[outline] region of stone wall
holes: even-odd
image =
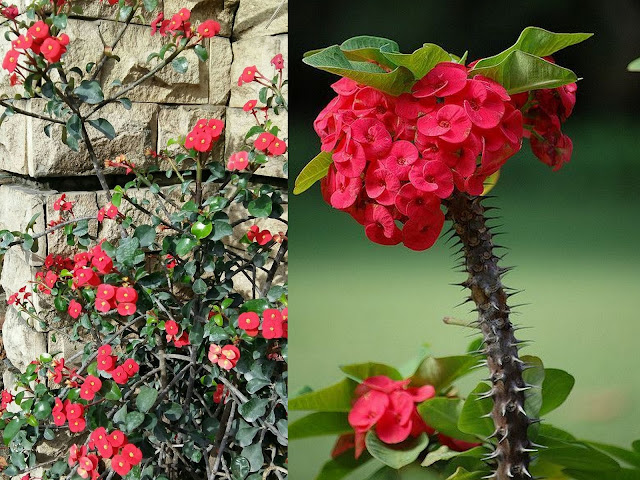
[[[248,99],[257,97],[253,86],[237,87],[237,79],[245,66],[254,65],[268,73],[273,71],[269,62],[276,53],[283,53],[287,60],[287,2],[282,6],[277,16],[271,19],[282,0],[165,0],[159,3],[167,19],[183,7],[191,8],[193,19],[216,18],[222,26],[220,36],[210,39],[209,58],[204,64],[193,55],[188,57],[189,67],[185,74],[178,74],[169,67],[128,96],[134,104],[128,112],[118,105],[105,108],[103,116],[113,124],[118,135],[112,142],[95,135],[95,145],[100,159],[111,158],[124,153],[139,165],[145,165],[141,153],[147,148],[158,150],[165,146],[168,139],[183,134],[199,118],[220,118],[226,121],[225,139],[219,142],[217,154],[225,158],[242,144],[244,136],[253,119],[240,109]],[[73,153],[54,134],[52,140],[43,133],[45,122],[16,114],[0,127],[0,230],[22,231],[33,216],[39,214],[34,231],[42,231],[49,220],[57,217],[52,202],[64,192],[69,200],[76,202],[75,216],[92,215],[106,202],[106,196],[91,177],[92,167],[86,149]],[[64,237],[61,233],[41,239],[35,253],[26,253],[19,247],[12,247],[0,265],[0,322],[9,369],[4,374],[5,388],[12,388],[12,370],[23,370],[32,359],[46,351],[72,353],[73,346],[58,334],[56,340],[32,321],[22,318],[16,310],[5,305],[4,299],[32,280],[47,254],[69,254]],[[102,37],[107,43],[120,27],[109,18],[113,10],[104,2],[87,2],[83,16],[70,19],[67,32],[71,39],[66,64],[83,66],[101,57]],[[159,50],[160,36],[151,37],[149,22],[156,15],[147,15],[145,23],[132,25],[121,41],[121,62],[108,61],[99,78],[107,96],[114,78],[126,83],[150,70],[146,60],[149,53]],[[258,172],[266,182],[282,187],[286,184],[282,167],[285,159],[281,157],[262,167]],[[114,237],[114,227],[106,223],[97,227],[93,221],[91,234],[100,239]],[[0,70],[0,94],[14,95],[5,72]],[[31,100],[18,106],[29,111],[42,112],[43,100]],[[51,307],[43,297],[36,299],[36,306],[44,318],[51,314]],[[287,116],[281,115],[273,118],[282,131],[281,137],[287,138]],[[237,275],[237,289],[248,294],[248,284]],[[275,281],[286,275],[286,264],[282,264]],[[7,41],[0,43],[0,57],[4,57]],[[270,225],[267,220],[263,227],[283,230],[282,225]],[[143,197],[149,193],[141,189],[135,196]],[[237,228],[236,234],[239,238],[245,232]],[[107,168],[107,176],[117,173]]]

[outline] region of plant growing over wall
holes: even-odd
[[[219,33],[220,25],[213,19],[192,25],[188,8],[167,19],[160,14],[152,23],[152,33],[166,38],[161,50],[149,56],[150,71],[107,96],[96,78],[108,62],[118,61],[119,42],[132,21],[143,12],[156,9],[154,2],[110,2],[122,29],[100,59],[81,68],[65,64],[67,14],[79,12],[73,2],[34,2],[23,12],[2,2],[0,10],[11,47],[3,62],[13,84],[24,93],[0,100],[3,121],[14,115],[27,115],[47,122],[45,134],[59,134],[72,151],[86,148],[109,203],[90,216],[75,217],[74,204],[63,193],[53,205],[60,215],[45,232],[33,232],[34,218],[26,232],[0,231],[0,256],[13,248],[37,251],[37,243],[53,232],[63,231],[74,255],[48,255],[32,283],[11,295],[7,302],[39,328],[76,343],[78,353],[65,359],[55,350],[39,355],[19,378],[15,391],[2,391],[0,432],[11,453],[4,474],[28,478],[229,479],[285,478],[287,474],[287,383],[288,289],[282,275],[288,248],[287,223],[283,218],[286,199],[281,190],[255,182],[254,173],[271,158],[284,154],[288,146],[270,117],[288,107],[282,91],[286,83],[282,54],[273,58],[273,76],[249,66],[237,82],[259,85],[258,99],[247,102],[244,111],[255,118],[241,149],[222,159],[215,148],[225,129],[223,120],[208,117],[184,128],[186,135],[169,141],[166,150],[143,152],[154,167],[143,169],[130,160],[131,151],[106,160],[95,149],[88,131],[93,128],[112,140],[116,129],[99,113],[107,105],[119,102],[123,115],[133,105],[125,96],[167,66],[183,74],[189,65],[182,54],[192,50],[202,62],[209,57],[203,41]],[[106,167],[120,168],[131,180],[111,189],[102,170]],[[16,107],[15,99],[47,98],[44,113]],[[114,238],[98,240],[90,233],[92,222],[101,222]],[[42,311],[43,300],[56,308],[54,313]],[[243,282],[248,286],[244,296],[236,287]]]
[[[573,377],[561,370],[545,368],[540,358],[520,355],[507,299],[515,292],[504,285],[501,277],[508,269],[500,266],[483,196],[497,183],[501,167],[521,149],[523,139],[528,139],[534,154],[555,171],[571,158],[572,142],[560,129],[574,109],[577,77],[572,71],[557,65],[549,55],[590,38],[590,34],[558,34],[529,26],[512,47],[496,55],[469,63],[431,43],[410,54],[402,54],[394,41],[376,37],[355,37],[341,44],[305,54],[304,63],[343,77],[332,86],[337,95],[313,123],[322,143],[321,153],[302,170],[293,193],[301,193],[320,179],[324,200],[362,224],[367,238],[382,245],[402,244],[415,251],[427,250],[437,241],[448,219],[451,237],[457,237],[466,278],[460,285],[470,291],[467,301],[474,303],[479,318],[469,326],[478,329],[483,337],[464,355],[437,359],[427,354],[402,371],[386,365],[368,363],[343,367],[347,379],[324,390],[304,392],[290,401],[291,409],[316,412],[291,424],[291,438],[330,434],[340,434],[331,459],[316,478],[324,480],[342,478],[357,470],[350,478],[401,479],[426,478],[460,479],[597,478],[633,478],[638,475],[639,453],[577,440],[568,433],[540,422],[540,417],[561,405],[573,388]],[[479,365],[489,369],[489,378],[465,396],[452,383]]]

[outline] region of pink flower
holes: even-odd
[[[367,207],[365,233],[370,240],[376,243],[384,245],[395,245],[401,242],[402,235],[400,230],[396,225],[393,217],[387,208],[381,205],[374,204]]]
[[[418,98],[434,96],[441,97],[446,97],[458,93],[465,87],[467,79],[467,70],[465,66],[460,64],[449,62],[444,62],[437,65],[415,84],[412,90],[414,96]]]
[[[248,100],[243,107],[243,111],[248,112],[252,111],[256,106],[257,104],[257,100]]]
[[[432,192],[440,198],[446,198],[450,196],[454,189],[453,178],[451,171],[447,165],[437,160],[422,162],[414,164],[409,174],[409,180],[417,189],[428,192]]]
[[[244,151],[240,151],[235,153],[230,156],[227,165],[227,169],[231,171],[237,171],[245,169],[249,163],[248,156],[248,152]]]
[[[221,28],[219,23],[210,19],[205,21],[198,27],[197,31],[200,36],[204,38],[209,38],[213,37],[219,33]]]
[[[505,111],[505,104],[497,93],[490,90],[483,82],[470,79],[462,95],[464,99],[463,103],[465,111],[473,123],[479,127],[485,129],[490,129],[496,127],[500,122]]]
[[[379,120],[372,118],[360,118],[351,124],[351,131],[353,140],[361,144],[366,155],[372,159],[380,157],[388,153],[392,145],[392,139],[384,124]]]
[[[472,125],[471,121],[461,106],[450,104],[440,108],[435,115],[430,115],[424,116],[418,119],[417,126],[419,132],[425,135],[433,137],[438,137],[450,143],[462,143],[470,134]]]
[[[282,71],[284,68],[284,63],[283,54],[279,53],[273,57],[270,63],[274,66],[276,70]]]

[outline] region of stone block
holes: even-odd
[[[286,33],[288,30],[288,0],[241,0],[235,19],[233,34],[234,38],[245,38]]]
[[[48,332],[48,352],[53,355],[58,354],[55,358],[64,358],[65,360],[70,358],[76,354],[83,351],[84,343],[71,340],[61,333],[56,333]],[[68,366],[79,367],[82,363],[82,356],[78,356],[73,362],[67,363]]]
[[[247,145],[245,142],[245,136],[248,130],[256,124],[254,117],[250,114],[245,112],[240,108],[228,108],[226,116],[227,129],[225,151],[225,158],[228,158],[231,154],[240,150]],[[259,175],[281,178],[288,178],[285,173],[283,167],[289,155],[287,154],[275,157],[269,157],[268,162],[260,167],[256,173]],[[274,115],[272,112],[270,117],[274,124],[280,128],[279,139],[288,140],[288,116],[287,112],[282,112],[278,115]],[[255,136],[248,141],[255,140]]]
[[[226,111],[225,107],[219,106],[169,106],[161,107],[158,117],[158,150],[166,148],[168,140],[183,137],[190,131],[199,119],[203,119],[216,118],[224,121]],[[216,159],[222,158],[224,154],[224,135],[213,148],[213,158]],[[178,145],[172,145],[168,147],[169,152],[174,153],[185,150]],[[160,164],[160,168],[166,169],[171,166],[167,163]]]
[[[230,74],[232,61],[233,57],[231,43],[228,38],[220,37],[215,37],[210,39],[209,58],[209,103],[215,105],[226,105],[229,99],[231,86]]]
[[[282,53],[285,60],[285,69],[288,64],[288,35],[263,36],[243,39],[232,43],[233,55],[233,62],[231,68],[231,95],[229,107],[242,107],[249,99],[257,99],[260,86],[254,82],[238,86],[237,81],[246,67],[255,65],[258,71],[268,78],[273,78],[276,69],[270,63],[275,54]],[[285,97],[287,92],[287,86],[284,90]]]
[[[35,221],[34,228],[35,233],[44,231],[47,220],[44,207],[46,197],[56,192],[49,190],[38,190],[31,187],[13,184],[9,184],[0,186],[0,230],[6,229],[12,231],[24,231],[35,214],[39,215]],[[24,253],[29,256],[31,264],[36,265],[41,265],[43,260],[46,255],[46,238],[42,237],[38,242],[38,250],[32,255]],[[12,249],[22,251],[21,247],[17,246]]]
[[[83,10],[81,14],[74,14],[74,17],[82,18],[115,20],[118,9],[117,5],[111,5],[105,0],[98,2],[91,0],[82,0],[76,4],[81,6]],[[163,10],[163,0],[158,0],[158,6],[153,12],[147,12],[143,9],[140,10],[138,15],[133,19],[131,23],[136,24],[150,24],[153,19]]]
[[[9,307],[7,313],[4,325],[2,330],[4,345],[7,357],[18,370],[24,371],[28,364],[35,359],[41,354],[47,352],[47,341],[46,334],[38,332],[25,321],[19,313],[13,307]]]
[[[127,97],[133,101],[144,102],[190,104],[199,104],[208,103],[209,68],[207,62],[200,62],[192,50],[182,55],[188,60],[188,67],[186,73],[178,73],[170,65],[159,71],[156,75],[128,93]],[[119,47],[123,53],[120,61],[108,60],[101,74],[101,80],[104,92],[107,97],[118,91],[121,87],[111,85],[117,80],[124,85],[128,85],[145,75],[157,65],[157,59],[147,62],[149,54],[159,51],[163,44],[163,38],[158,35],[152,36],[150,27],[139,25],[131,25],[122,38]],[[100,33],[107,43],[112,42],[114,37],[119,33],[119,26],[112,22],[101,22],[100,27]]]
[[[96,219],[98,210],[96,192],[66,192],[66,201],[74,203],[73,213],[76,218],[88,217],[91,216],[94,220],[89,220],[89,234],[94,237],[97,235],[98,223]],[[77,247],[67,245],[66,236],[63,229],[59,229],[47,236],[47,253],[56,255],[73,256],[77,251]],[[61,193],[56,193],[46,197],[46,218],[49,220],[57,220],[59,217],[59,212],[54,210],[53,203],[60,197]]]
[[[242,295],[245,299],[249,299],[253,298],[253,293],[252,278],[253,272],[250,270],[246,270],[245,273],[240,272],[233,276],[233,283],[234,291]],[[276,272],[272,285],[281,285],[287,281],[288,269],[288,265],[285,263],[281,263]],[[266,280],[268,273],[262,270],[257,270],[256,275],[257,285],[258,289],[262,289]],[[256,298],[267,294],[258,290],[256,290]],[[269,270],[273,262],[269,261],[264,267]]]
[[[27,152],[26,148],[27,126],[27,117],[16,114],[4,120],[0,126],[0,169],[9,172],[24,175],[28,174]],[[14,102],[15,107],[24,108],[27,102],[24,101]],[[0,114],[4,111],[4,107],[0,107]],[[0,86],[3,82],[2,77],[0,79]]]
[[[113,126],[116,132],[115,140],[109,140],[96,130],[88,126],[89,136],[101,162],[108,158],[112,158],[124,153],[137,164],[144,166],[146,161],[143,154],[146,148],[155,149],[157,144],[157,118],[158,106],[153,104],[134,103],[131,109],[127,111],[120,103],[106,105],[100,112],[100,116],[107,119]],[[60,128],[51,128],[52,138],[47,137],[44,131],[45,121],[29,117],[27,123],[27,150],[29,175],[36,178],[51,176],[90,175],[94,174],[94,168],[83,142],[78,152],[71,151],[60,139]],[[43,100],[32,100],[30,105],[31,111],[41,112],[43,108]],[[106,173],[122,173],[122,169],[105,169]]]
[[[169,19],[181,9],[186,8],[191,9],[191,22],[196,24],[208,19],[213,19],[220,23],[221,29],[219,36],[231,37],[234,19],[238,6],[239,0],[164,0],[164,14],[165,18]]]

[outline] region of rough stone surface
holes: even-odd
[[[226,105],[229,99],[231,86],[230,73],[233,56],[231,44],[229,38],[219,37],[210,38],[209,59],[209,103],[215,105]]]
[[[20,115],[15,115],[6,119],[0,126],[0,170],[4,170],[9,172],[26,175],[28,171],[26,142],[27,130],[27,117]],[[18,101],[13,104],[19,108],[26,108],[27,101]],[[0,106],[0,115],[4,112],[4,108]],[[0,85],[4,84],[0,73]]]
[[[288,30],[288,0],[242,0],[237,12],[234,25],[234,38],[245,38],[286,33]]]
[[[52,354],[59,354],[58,358],[65,358],[65,360],[70,358],[77,353],[81,352],[83,350],[84,344],[80,342],[73,341],[58,333],[54,334],[50,332],[48,335],[48,352]],[[71,366],[80,366],[82,362],[82,357],[79,357],[72,362],[67,364]]]
[[[83,10],[82,14],[75,14],[74,16],[81,18],[97,18],[110,20],[114,20],[117,12],[117,5],[110,5],[107,1],[97,2],[93,0],[83,0],[79,3]],[[150,24],[151,22],[163,8],[163,0],[158,0],[158,6],[153,12],[147,12],[141,9],[139,13],[132,21],[133,24]],[[140,15],[142,16],[142,22],[141,22]]]
[[[164,149],[167,145],[168,139],[183,137],[187,134],[199,119],[204,119],[215,118],[224,120],[226,111],[225,107],[219,106],[181,106],[171,107],[167,106],[160,109],[158,120],[158,149]],[[222,137],[217,143],[213,150],[212,154],[214,159],[218,159],[222,157],[224,153],[224,140]],[[178,145],[172,145],[167,148],[172,154],[184,149]],[[160,168],[169,168],[168,164],[162,164]]]
[[[192,23],[196,24],[207,19],[213,19],[219,22],[221,26],[220,36],[231,37],[234,17],[240,0],[164,0],[164,14],[165,18],[169,19],[182,8],[187,8],[191,10],[191,19]]]
[[[47,352],[47,342],[46,335],[37,331],[28,324],[14,308],[9,307],[7,313],[4,325],[2,330],[5,349],[7,357],[16,368],[23,372],[29,363],[43,353]]]
[[[46,223],[46,218],[44,210],[44,203],[46,196],[53,194],[54,192],[46,190],[37,190],[28,186],[15,185],[4,185],[0,186],[0,230],[6,229],[12,231],[24,231],[32,218],[37,214],[39,215],[35,221],[34,228],[35,233],[44,231]],[[41,265],[42,260],[46,255],[46,239],[43,238],[38,241],[38,248],[31,257],[32,264],[37,265]],[[18,246],[13,249],[22,249]]]
[[[191,104],[208,103],[208,97],[209,71],[207,62],[200,62],[193,50],[181,55],[188,60],[188,70],[184,73],[178,73],[170,66],[165,67],[152,78],[128,93],[127,97],[134,101],[145,102]],[[122,56],[120,61],[111,60],[107,61],[101,75],[101,80],[106,97],[118,91],[121,87],[111,85],[118,79],[123,85],[127,85],[137,80],[147,73],[157,65],[157,58],[147,64],[147,58],[151,53],[158,52],[164,43],[160,35],[150,36],[151,28],[139,25],[132,25],[125,33],[120,43],[120,48],[127,54]],[[119,33],[118,25],[112,22],[102,22],[100,26],[100,32],[107,43],[112,42],[114,37]]]
[[[76,218],[89,217],[96,218],[98,209],[96,196],[96,192],[66,192],[66,201],[74,203],[73,213]],[[71,256],[76,252],[77,248],[67,245],[66,236],[64,229],[60,229],[47,236],[48,254]],[[59,192],[46,197],[46,214],[48,220],[55,220],[59,218],[59,212],[55,211],[53,205],[60,196]],[[97,235],[98,225],[97,220],[91,220],[89,223],[89,234],[94,237]]]
[[[244,273],[239,273],[234,276],[233,279],[234,290],[247,299],[253,298],[253,286],[252,277],[253,273],[249,270]],[[274,278],[273,285],[277,285],[286,282],[288,269],[288,265],[285,263],[281,263]],[[263,285],[267,277],[267,272],[257,269],[256,276],[258,288]],[[274,262],[270,261],[266,263],[265,267],[268,271]],[[256,291],[256,297],[259,297],[267,292],[262,292]]]
[[[156,149],[157,139],[157,114],[159,107],[153,104],[134,103],[131,109],[127,111],[120,103],[108,105],[101,110],[100,116],[107,119],[113,126],[116,132],[116,138],[110,141],[99,132],[89,126],[89,136],[101,162],[108,158],[113,158],[118,155],[125,154],[137,164],[144,165],[143,151],[147,148]],[[60,128],[51,128],[52,138],[47,137],[44,131],[45,121],[29,118],[27,122],[27,150],[29,175],[33,177],[62,176],[72,173],[76,175],[91,175],[95,171],[86,148],[82,142],[78,152],[73,152],[60,139]],[[33,100],[30,109],[35,112],[41,112],[43,108],[43,100]],[[105,173],[122,172],[121,169],[106,169]]]
[[[245,112],[240,108],[228,108],[226,116],[227,126],[227,132],[225,150],[225,158],[243,148],[246,144],[244,139],[247,132],[255,123],[253,116]],[[270,157],[268,162],[260,167],[256,173],[259,175],[282,178],[288,178],[284,172],[283,167],[289,155],[287,154],[276,157]],[[271,118],[274,124],[280,128],[279,138],[284,140],[288,139],[288,114],[282,111],[279,115],[272,115]],[[253,137],[250,141],[254,140],[257,137]]]
[[[240,86],[236,84],[244,69],[248,66],[256,66],[257,70],[270,79],[275,75],[275,69],[270,63],[273,57],[278,53],[282,53],[285,60],[285,68],[288,64],[288,35],[265,36],[243,39],[233,43],[233,61],[231,69],[231,90],[230,107],[242,107],[248,100],[257,98],[257,88],[259,85],[254,82]],[[284,92],[286,96],[287,87],[285,87]]]

